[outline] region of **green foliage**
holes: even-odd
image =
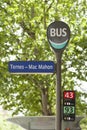
[[[83,130],[87,130],[87,118],[84,118],[80,123],[80,125],[82,129]]]
[[[8,122],[0,115],[0,130],[22,130],[22,128],[12,124]]]
[[[58,2],[54,0],[46,1],[48,0],[13,0],[1,0],[0,3],[0,62],[0,100],[0,104],[3,104],[4,109],[13,110],[13,114],[17,114],[21,112],[26,115],[40,115],[42,114],[47,115],[51,115],[55,114],[55,98],[56,100],[55,94],[56,78],[54,74],[50,75],[13,75],[8,72],[8,62],[11,60],[21,61],[32,60],[51,60],[56,63],[55,55],[50,49],[46,36],[46,30],[48,25],[55,20],[61,20],[67,23],[70,27],[71,33],[71,37],[69,45],[64,52],[62,59],[62,90],[68,89],[73,90],[75,89],[74,86],[78,85],[77,80],[87,81],[87,42],[86,44],[87,38],[87,20],[86,18],[87,14],[86,9],[87,5],[86,0],[77,1],[73,0],[69,1],[70,0],[63,0]],[[82,101],[81,96],[87,97],[87,93],[82,93],[77,91],[77,114],[81,114],[85,112],[87,105]]]

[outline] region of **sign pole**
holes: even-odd
[[[61,130],[61,119],[62,121],[61,114],[61,58],[62,54],[61,51],[56,53],[57,66],[56,71],[57,71],[56,74],[56,130]]]
[[[61,122],[62,118],[61,113],[61,60],[62,54],[69,41],[70,37],[70,30],[67,24],[61,21],[56,21],[52,23],[48,26],[47,31],[47,37],[50,44],[50,45],[56,54],[57,65],[56,72],[56,122],[55,126],[56,124],[55,129],[57,130],[61,130]]]

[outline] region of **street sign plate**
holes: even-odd
[[[63,119],[66,121],[74,121],[75,119],[75,91],[64,91],[63,94]]]
[[[53,61],[11,61],[8,63],[9,71],[10,73],[14,73],[17,74],[15,73],[22,74],[29,74],[27,73],[31,74],[38,73],[36,74],[41,73],[39,74],[43,73],[41,74],[45,73],[44,74],[46,73],[49,74],[50,73],[54,73],[55,71],[55,65]]]

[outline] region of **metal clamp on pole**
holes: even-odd
[[[65,130],[70,130],[70,128],[66,128]]]

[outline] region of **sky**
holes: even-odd
[[[79,91],[87,93],[87,82],[83,81],[77,81],[82,85],[80,87],[76,86],[75,88]]]

